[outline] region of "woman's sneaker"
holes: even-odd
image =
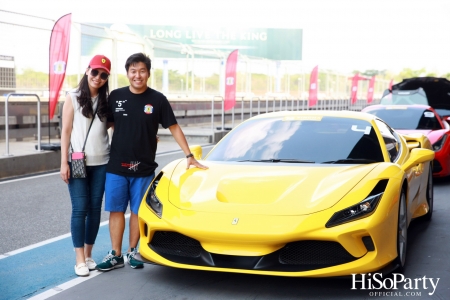
[[[103,271],[107,271],[118,268],[124,267],[124,260],[122,255],[118,256],[116,256],[116,254],[115,250],[110,250],[112,251],[109,251],[107,256],[103,259],[102,263],[98,264],[97,263],[96,270]]]
[[[94,260],[90,257],[87,257],[85,260],[85,262],[90,271],[95,270],[96,266],[96,264]]]
[[[131,252],[126,253],[126,255],[128,263],[131,267],[131,268],[136,269],[142,268],[144,267],[143,263],[135,259],[135,255],[137,254],[137,248],[131,248]]]

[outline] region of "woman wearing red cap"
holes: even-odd
[[[109,159],[109,139],[106,120],[108,112],[107,101],[109,94],[108,78],[110,73],[111,63],[105,55],[97,55],[92,58],[86,71],[77,88],[70,91],[66,94],[66,99],[63,107],[61,139],[61,165],[60,174],[63,181],[67,183],[72,204],[71,227],[72,239],[76,255],[75,273],[79,276],[88,276],[90,270],[95,269],[96,264],[92,257],[92,250],[99,228],[101,213],[101,209],[105,183],[106,165]],[[71,173],[70,153],[84,152],[86,156],[86,178],[74,178]]]

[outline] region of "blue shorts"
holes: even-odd
[[[130,209],[134,214],[138,214],[139,207],[144,196],[148,188],[155,175],[155,174],[145,177],[130,177],[118,175],[110,173],[106,173],[105,194],[105,211],[114,212],[126,212],[129,202],[130,204]]]

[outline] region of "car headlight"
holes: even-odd
[[[326,223],[326,227],[328,228],[352,221],[369,216],[373,213],[377,206],[384,193],[388,180],[381,180],[375,187],[367,198],[360,202],[343,210],[334,213],[330,220]]]
[[[436,142],[433,144],[433,149],[435,152],[440,151],[445,143],[445,141],[447,137],[447,135],[443,135],[441,139],[440,139]]]
[[[150,185],[149,190],[147,194],[146,201],[147,204],[160,219],[162,217],[163,205],[159,199],[156,195],[156,189],[158,185],[159,181],[163,174],[163,172],[160,172],[155,178]]]

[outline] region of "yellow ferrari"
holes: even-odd
[[[407,229],[412,219],[420,217],[429,221],[433,208],[433,187],[431,163],[434,157],[429,140],[423,134],[403,135],[396,132],[376,116],[360,112],[338,111],[271,112],[251,118],[229,132],[200,162],[210,169],[187,168],[184,159],[174,161],[165,166],[150,185],[139,209],[140,245],[140,259],[145,262],[172,267],[201,270],[284,276],[314,277],[339,276],[379,271],[390,272],[401,272],[405,266],[407,245]],[[202,155],[200,147],[192,147],[195,156],[200,160]]]

